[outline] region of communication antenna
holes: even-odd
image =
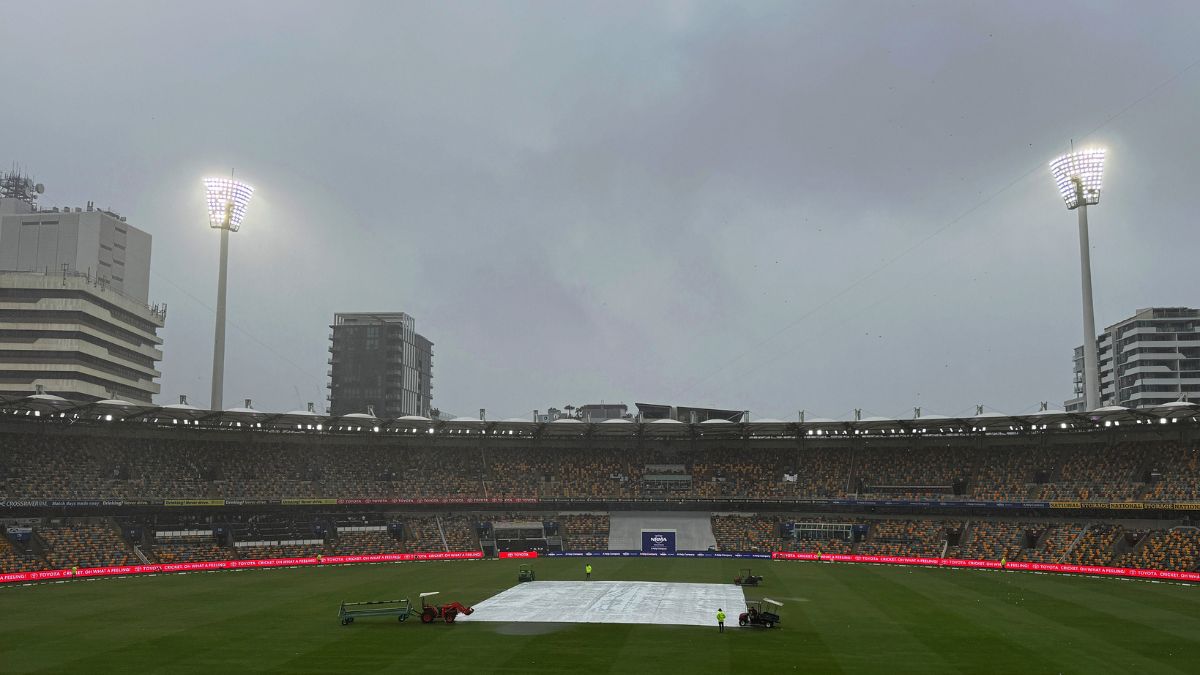
[[[37,196],[44,193],[45,189],[43,184],[34,182],[32,178],[22,172],[19,167],[15,166],[9,171],[0,173],[0,198],[17,199],[25,202],[35,209]]]

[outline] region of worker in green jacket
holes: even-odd
[[[587,563],[585,566],[585,571],[586,579],[590,580],[593,569],[591,564]]]
[[[724,624],[726,617],[726,615],[721,607],[717,612],[716,616],[718,623],[719,628],[719,632],[724,633]]]

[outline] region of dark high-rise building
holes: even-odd
[[[372,411],[379,418],[395,418],[407,415],[430,416],[432,400],[432,342],[415,332],[415,320],[405,313],[337,313],[331,328],[329,413],[334,416]]]

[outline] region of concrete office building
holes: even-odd
[[[329,413],[336,416],[372,411],[378,417],[387,419],[409,415],[430,416],[432,405],[432,342],[415,332],[415,320],[405,313],[337,313],[331,326],[329,370]]]
[[[148,404],[159,391],[157,363],[163,358],[157,331],[165,325],[165,306],[148,305],[151,236],[127,223],[124,218],[112,212],[93,208],[38,208],[35,199],[41,188],[17,172],[0,173],[0,396],[26,395],[41,392],[79,400],[119,399]]]
[[[1117,405],[1132,408],[1150,407],[1182,399],[1200,402],[1200,310],[1183,307],[1141,308],[1131,317],[1108,327],[1098,338],[1101,406]],[[1066,409],[1071,412],[1083,411],[1083,349],[1081,345],[1074,350],[1074,398],[1065,402]]]

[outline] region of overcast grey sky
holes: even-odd
[[[0,107],[0,165],[19,162],[48,187],[42,204],[109,206],[155,237],[151,297],[169,304],[161,400],[208,401],[218,238],[207,226],[200,178],[234,168],[258,189],[243,228],[232,240],[226,402],[284,411],[325,399],[328,324],[336,311],[407,311],[435,344],[434,405],[461,414],[509,417],[554,405],[640,400],[750,409],[755,418],[863,414],[970,413],[976,403],[1015,414],[1070,397],[1071,349],[1081,341],[1077,230],[1049,179],[1046,163],[1073,139],[1110,148],[1105,192],[1091,216],[1097,323],[1103,327],[1147,305],[1200,305],[1196,274],[1200,237],[1191,202],[1200,172],[1200,66],[1200,2],[536,2],[37,2],[1,0],[0,44],[9,72]]]

